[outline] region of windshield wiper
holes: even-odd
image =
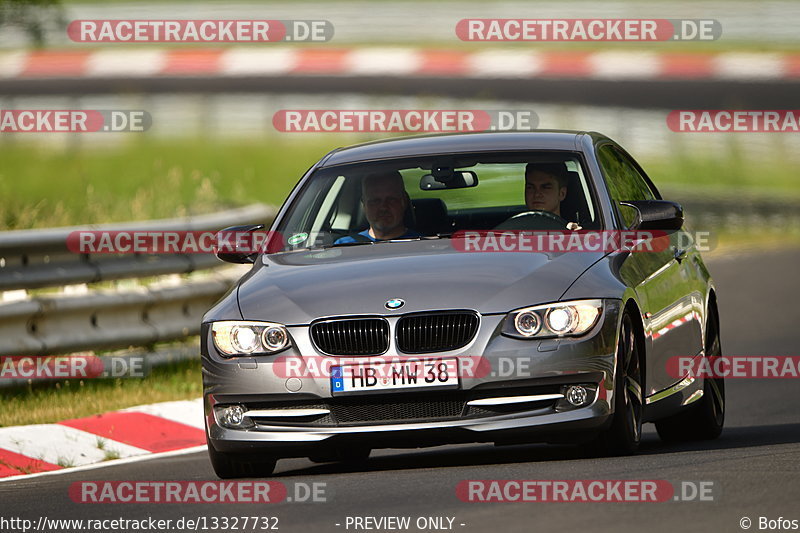
[[[439,234],[435,235],[423,235],[415,237],[408,237],[391,239],[374,241],[374,243],[399,242],[419,241],[426,240],[434,240],[444,238],[450,238],[453,234]]]
[[[321,247],[321,249],[326,249],[334,247],[354,246],[363,245],[368,245],[375,244],[378,242],[386,242],[384,241],[356,241],[352,242],[333,243],[333,244]]]
[[[416,237],[396,238],[395,239],[360,241],[337,243],[321,247],[324,249],[335,247],[350,246],[385,243],[398,242],[418,241],[425,240],[434,240],[439,239],[452,238],[453,234],[451,233],[441,233],[434,235],[424,235]]]

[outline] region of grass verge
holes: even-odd
[[[147,139],[97,150],[90,146],[61,150],[20,143],[0,144],[3,162],[0,172],[0,196],[15,200],[0,204],[0,230],[34,228],[164,218],[216,211],[257,202],[280,205],[305,170],[326,153],[339,146],[355,143],[369,138],[320,135],[306,138],[278,136],[256,140],[166,139]],[[722,194],[737,191],[782,197],[800,197],[795,167],[785,158],[756,159],[738,151],[704,158],[675,155],[667,159],[642,159],[641,163],[659,187],[679,186],[702,187]]]
[[[334,141],[292,141],[276,138],[255,142],[196,140],[175,141],[149,139],[101,149],[86,147],[59,150],[23,143],[0,145],[3,163],[0,169],[0,196],[16,200],[0,204],[0,230],[51,227],[67,225],[165,218],[223,210],[232,206],[261,202],[279,205],[307,168],[327,152],[339,145]]]
[[[64,380],[51,384],[39,384],[23,388],[3,390],[3,408],[0,412],[0,427],[57,422],[62,420],[83,417],[138,405],[168,401],[200,398],[202,392],[200,360],[191,360],[155,368],[149,376],[142,378],[95,380]]]

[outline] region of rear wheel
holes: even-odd
[[[592,446],[599,448],[599,451],[607,455],[626,455],[634,453],[638,450],[642,432],[643,376],[639,346],[636,340],[634,325],[630,315],[627,311],[623,316],[619,334],[616,356],[616,368],[614,402],[614,413],[611,427],[599,436]]]
[[[673,416],[656,422],[656,428],[660,438],[666,442],[698,440],[708,440],[716,438],[721,434],[724,425],[726,401],[724,378],[708,378],[704,379],[703,396],[686,410]],[[712,307],[707,318],[706,337],[706,357],[713,359],[722,355],[717,314]]]
[[[207,437],[207,446],[210,459],[215,472],[218,477],[223,479],[253,477],[265,477],[271,475],[274,471],[277,461],[275,457],[259,454],[241,454],[222,452],[215,450]]]

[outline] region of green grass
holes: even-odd
[[[729,196],[743,194],[754,197],[800,198],[800,182],[797,175],[797,165],[792,163],[791,159],[775,156],[771,158],[746,157],[742,152],[731,149],[730,153],[720,154],[713,158],[702,158],[681,156],[655,159],[642,159],[641,164],[657,186],[667,188],[695,189],[711,196]]]
[[[56,150],[19,142],[0,144],[0,197],[14,200],[0,203],[0,230],[51,227],[66,225],[164,218],[223,210],[230,207],[258,202],[280,205],[305,170],[331,149],[360,141],[359,137],[315,136],[277,136],[254,140],[236,141],[148,139],[114,147],[94,148],[83,146],[76,150]],[[800,198],[800,188],[795,167],[784,157],[757,158],[732,149],[727,153],[701,158],[677,154],[669,158],[642,158],[641,162],[658,186],[701,189],[710,194],[741,194]]]
[[[65,380],[52,384],[33,385],[26,388],[7,389],[3,390],[3,408],[0,412],[0,427],[31,424],[50,423],[73,418],[83,417],[142,404],[198,398],[202,393],[200,365],[199,359],[155,368],[149,376],[140,379],[136,378],[100,380]],[[102,450],[106,444],[98,440],[97,447]],[[108,451],[107,458],[113,459],[115,452]]]
[[[0,196],[15,200],[0,204],[0,229],[38,228],[77,224],[149,219],[218,211],[234,206],[257,202],[280,204],[304,171],[323,155],[338,145],[334,142],[289,141],[276,138],[257,142],[237,142],[148,140],[116,147],[62,151],[21,144],[0,144]]]

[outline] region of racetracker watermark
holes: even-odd
[[[328,501],[328,488],[326,482],[297,482],[285,483],[274,481],[79,481],[71,484],[68,490],[70,499],[75,503],[110,504],[196,503],[200,504],[217,503],[252,503],[256,504],[285,502],[302,503],[316,503]]]
[[[325,42],[332,39],[334,32],[333,24],[326,20],[75,20],[70,23],[67,29],[67,34],[72,41],[85,43],[90,42],[110,43],[115,42],[127,43],[132,42],[178,42],[195,43],[218,42]]]
[[[632,41],[636,42],[661,41],[683,41],[696,40],[709,41],[719,39],[722,33],[722,26],[718,21],[711,19],[461,19],[456,26],[456,35],[463,41]]]
[[[703,378],[744,378],[767,379],[781,379],[800,378],[800,356],[715,356],[709,357],[675,356],[667,359],[667,373],[674,378],[679,379],[688,377]]]
[[[716,235],[708,231],[680,232],[667,232],[659,230],[563,230],[541,231],[513,230],[459,230],[452,235],[451,244],[457,250],[463,252],[527,252],[560,253],[583,252],[593,253],[634,252],[663,252],[673,248],[706,252],[716,248]],[[244,254],[273,253],[285,250],[287,245],[296,246],[309,237],[305,232],[296,234],[286,240],[281,232],[265,231],[167,231],[145,230],[75,230],[68,235],[66,243],[68,251],[80,254],[170,254],[235,253]]]
[[[273,116],[272,122],[276,130],[282,132],[421,132],[439,133],[450,132],[513,131],[530,131],[537,128],[539,120],[535,112],[528,110],[479,110],[475,109],[449,110],[399,109],[368,110],[294,109],[277,111]]]
[[[396,384],[404,385],[441,382],[452,376],[467,379],[487,377],[493,373],[491,361],[481,356],[458,356],[458,358],[426,358],[385,356],[375,356],[367,358],[331,357],[308,355],[302,357],[283,355],[274,357],[270,367],[278,378],[332,378],[340,380],[349,380],[354,385],[358,382],[370,387],[379,383],[383,385]]]
[[[37,521],[16,517],[0,517],[0,531],[27,533],[31,531],[67,531],[71,532],[84,531],[118,532],[165,531],[266,531],[279,529],[279,517],[264,515],[204,515],[164,519],[149,516],[138,518],[115,517],[66,519],[40,515]]]
[[[0,379],[85,379],[102,378],[145,377],[147,368],[145,358],[141,356],[106,356],[100,357],[92,355],[71,355],[69,356],[6,356],[0,357]]]
[[[673,110],[668,114],[666,119],[668,128],[675,132],[697,132],[706,133],[725,132],[792,133],[800,132],[800,110]]]
[[[239,481],[235,482],[215,481],[81,481],[70,484],[69,495],[74,503],[133,503],[137,504],[148,503],[198,503],[202,504],[215,503],[275,503],[285,501],[287,494],[286,486],[282,482],[270,481]]]
[[[585,252],[593,253],[636,252],[662,252],[677,246],[687,249],[691,246],[701,252],[710,251],[715,243],[710,232],[677,233],[673,234],[658,230],[643,231],[639,230],[622,231],[618,230],[595,231],[585,230],[570,231],[566,230],[550,231],[489,230],[485,231],[456,231],[451,241],[454,248],[462,252],[525,252],[562,253]]]
[[[117,230],[113,231],[101,230],[78,230],[70,233],[67,238],[67,249],[74,253],[85,254],[185,254],[208,253],[270,253],[282,250],[284,245],[282,235],[277,232],[251,231],[175,231]]]
[[[149,129],[152,124],[152,117],[147,111],[139,110],[76,110],[2,109],[0,113],[0,133],[68,133],[121,132],[143,132]]]
[[[591,503],[659,503],[669,501],[713,501],[715,497],[714,493],[715,483],[711,481],[683,481],[676,485],[666,480],[573,480],[463,480],[456,485],[456,495],[461,501],[473,503],[480,502],[521,502],[574,503],[578,502]]]

